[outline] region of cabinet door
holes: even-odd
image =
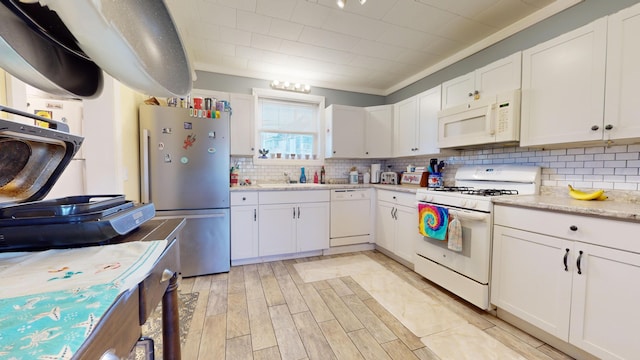
[[[364,156],[364,134],[366,115],[364,108],[351,106],[335,105],[330,105],[325,112],[327,124],[327,132],[326,153],[325,157],[330,158],[360,158]]]
[[[417,155],[424,155],[437,154],[441,151],[438,147],[438,112],[440,111],[441,101],[441,86],[436,87],[431,89],[417,95],[418,107],[418,132],[419,134]]]
[[[458,105],[466,103],[474,99],[473,94],[475,87],[475,75],[473,71],[467,74],[442,83],[442,103],[441,108],[446,109]]]
[[[394,156],[399,157],[416,155],[417,147],[417,135],[416,131],[417,127],[418,109],[418,104],[417,97],[415,96],[394,104],[394,110],[395,114],[394,119],[394,138],[393,142],[394,146]]]
[[[396,227],[394,253],[408,262],[413,263],[413,259],[415,252],[414,245],[417,241],[418,235],[418,220],[417,208],[398,206],[395,215],[396,219],[395,223]]]
[[[297,225],[296,229],[297,247],[298,252],[302,252],[325,249],[329,248],[329,212],[330,204],[327,202],[319,203],[306,203],[298,205],[297,209]]]
[[[569,330],[572,274],[573,270],[572,253],[572,242],[566,240],[494,225],[491,302],[504,310],[565,341],[568,341]],[[565,269],[563,259],[567,254],[567,272]]]
[[[521,86],[521,60],[522,56],[520,51],[512,55],[494,62],[475,71],[475,88],[479,93],[479,98],[495,95],[511,90],[519,89]]]
[[[376,226],[375,243],[383,248],[392,252],[394,251],[395,225],[394,213],[396,208],[392,203],[378,201],[376,208]]]
[[[369,107],[365,108],[367,114],[365,126],[365,141],[364,156],[367,158],[388,158],[392,156],[393,105],[383,105],[381,106]]]
[[[259,256],[257,206],[231,206],[231,260],[254,258]]]
[[[640,43],[636,37],[640,32],[640,5],[636,5],[609,16],[608,23],[606,84],[604,126],[604,140],[640,137],[640,107],[638,107],[637,87],[640,82],[640,71],[638,71],[640,62]]]
[[[240,155],[253,156],[255,153],[255,99],[253,95],[239,94],[230,94],[229,97],[233,112],[230,121],[230,155]]]
[[[636,359],[640,353],[640,343],[638,339],[637,327],[640,322],[640,312],[637,307],[640,302],[640,254],[623,251],[577,242],[574,250],[583,252],[580,263],[581,274],[577,273],[577,261],[574,257],[570,339],[571,343],[603,359]]]
[[[273,205],[259,205],[259,230],[260,235],[259,244],[259,255],[264,256],[296,253],[296,204],[275,204]]]
[[[521,123],[521,146],[528,146],[575,142],[601,139],[604,105],[605,70],[607,19],[603,18],[592,23],[529,49],[523,51]]]

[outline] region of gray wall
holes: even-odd
[[[584,0],[584,1],[562,12],[555,15],[489,47],[418,81],[387,96],[386,103],[392,104],[434,87],[446,81],[465,74],[518,51],[523,50],[579,27],[604,16],[611,14],[639,2],[640,0]]]
[[[265,80],[200,71],[196,71],[197,79],[194,83],[194,88],[212,90],[235,93],[251,94],[253,88],[262,88],[266,89],[270,88],[270,81]],[[385,97],[383,96],[338,90],[316,87],[312,87],[310,95],[325,96],[325,106],[336,104],[358,106],[372,106],[385,104]]]
[[[311,94],[325,97],[326,106],[333,104],[360,106],[369,106],[395,103],[436,86],[443,82],[472,71],[520,50],[524,50],[545,41],[586,24],[601,17],[611,14],[639,2],[640,0],[586,0],[566,10],[528,28],[500,42],[447,67],[387,96],[382,96],[315,87],[312,88]],[[219,91],[250,94],[252,88],[269,88],[270,81],[201,71],[196,71],[197,79],[194,83],[194,88],[215,90]]]

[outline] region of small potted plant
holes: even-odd
[[[262,159],[266,159],[267,157],[267,153],[268,155],[269,151],[268,149],[260,149],[258,150],[261,155],[260,158]]]

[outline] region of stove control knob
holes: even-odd
[[[468,201],[466,205],[468,208],[472,209],[476,207],[477,206],[477,202],[475,201]]]

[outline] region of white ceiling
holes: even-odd
[[[570,6],[581,0],[369,0],[362,6],[358,0],[348,0],[344,9],[340,9],[334,0],[166,0],[195,70],[201,70],[270,80],[274,79],[305,83],[316,86],[382,95],[386,95]]]

